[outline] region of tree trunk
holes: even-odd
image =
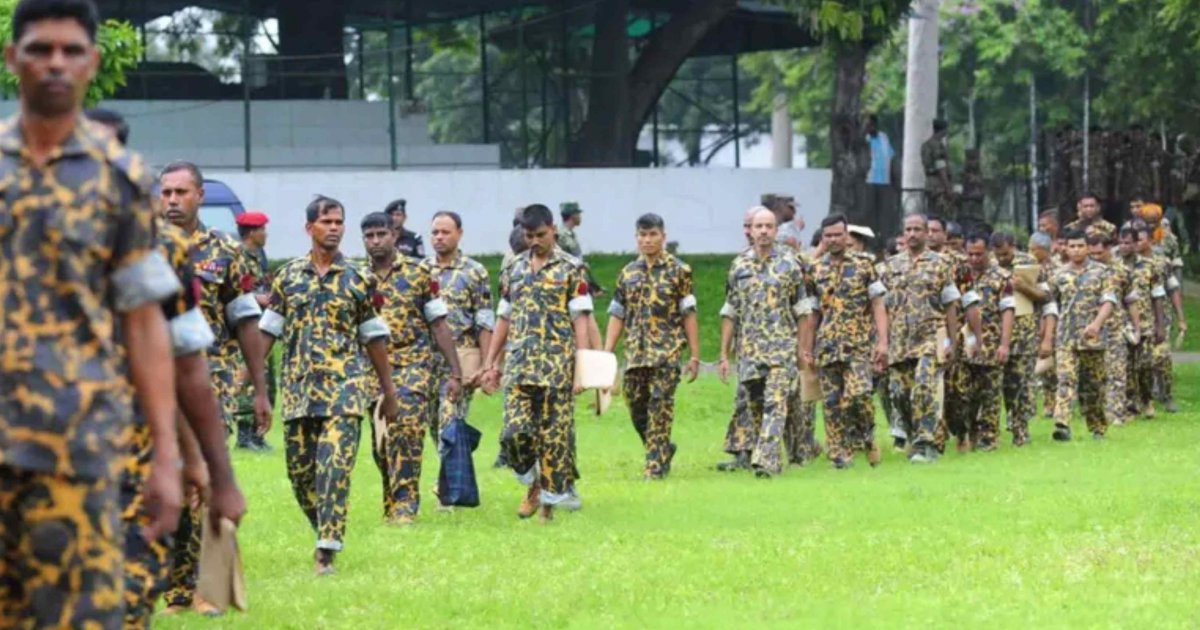
[[[863,203],[866,173],[869,167],[869,147],[865,140],[861,108],[868,49],[862,42],[848,42],[839,44],[832,44],[836,71],[831,111],[830,143],[832,174],[830,213],[842,213],[853,223],[875,226],[879,217],[868,217]]]
[[[674,15],[668,23],[655,32],[630,71],[628,39],[625,30],[629,0],[603,0],[597,5],[596,32],[588,111],[579,135],[572,143],[570,164],[574,166],[632,166],[638,136],[659,98],[691,51],[736,6],[736,0],[699,0]]]
[[[283,84],[282,98],[295,99],[345,99],[349,95],[344,54],[345,3],[322,0],[290,0],[285,8],[281,5],[279,12],[280,54],[284,58],[273,70],[272,74],[279,73],[272,82]],[[278,86],[271,86],[271,94],[279,94]]]

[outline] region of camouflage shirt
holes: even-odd
[[[765,378],[767,368],[795,369],[797,363],[799,318],[811,313],[813,306],[804,293],[804,271],[800,262],[794,255],[776,246],[764,259],[753,248],[746,251],[733,260],[727,279],[725,303],[721,310],[721,316],[733,321],[738,332],[735,352],[738,360],[738,378],[743,381]]]
[[[1128,312],[1129,306],[1139,297],[1135,289],[1133,275],[1130,269],[1119,260],[1114,260],[1109,264],[1105,264],[1112,277],[1118,301],[1103,328],[1105,344],[1125,343],[1124,336],[1127,326],[1131,328],[1132,322]]]
[[[1052,279],[1051,284],[1053,304],[1050,312],[1058,317],[1056,332],[1056,345],[1060,348],[1076,348],[1082,350],[1104,350],[1103,335],[1093,340],[1085,338],[1084,331],[1095,317],[1103,303],[1107,302],[1119,308],[1117,283],[1107,266],[1089,259],[1079,271],[1072,264],[1064,265]]]
[[[279,269],[273,281],[269,305],[259,324],[261,330],[282,342],[283,350],[281,365],[283,394],[282,416],[286,421],[306,417],[361,416],[366,410],[363,383],[367,370],[360,346],[390,335],[388,327],[376,310],[384,304],[369,273],[349,263],[339,252],[323,277],[319,275],[309,256],[292,260]]]
[[[1167,297],[1165,287],[1158,276],[1150,259],[1134,255],[1129,257],[1123,257],[1120,262],[1130,274],[1133,298],[1127,302],[1128,309],[1132,312],[1137,312],[1140,324],[1138,331],[1140,337],[1147,338],[1153,334],[1154,324],[1154,308],[1153,301]]]
[[[686,315],[696,311],[697,303],[693,291],[693,277],[691,267],[665,251],[653,265],[643,256],[625,266],[618,276],[608,311],[611,316],[622,320],[625,327],[625,355],[627,368],[654,367],[673,365],[679,363],[686,340],[682,321]]]
[[[1178,237],[1170,230],[1169,226],[1164,225],[1162,239],[1153,245],[1153,251],[1167,260],[1172,271],[1183,266],[1181,249]]]
[[[1039,326],[1041,319],[1039,307],[1045,303],[1034,303],[1034,312],[1026,315],[1015,315],[1010,345],[1010,355],[1017,356],[1036,354],[1040,343]],[[1038,266],[1037,284],[1040,289],[1046,293],[1050,292],[1048,267],[1039,265],[1036,259],[1028,253],[1019,251],[1014,254],[1012,266],[1006,268],[1011,272],[1016,266]]]
[[[582,259],[582,249],[573,229],[563,225],[557,232],[557,239],[558,247],[575,258]]]
[[[873,260],[869,255],[847,252],[839,258],[827,253],[816,262],[809,277],[808,293],[815,297],[815,309],[820,315],[820,323],[816,332],[814,359],[822,366],[848,361],[852,358],[865,359],[870,353],[875,335],[872,300],[886,296],[887,292],[876,271]]]
[[[477,348],[479,332],[493,330],[495,325],[495,312],[492,307],[492,296],[488,271],[482,264],[460,252],[447,266],[440,266],[434,258],[428,259],[433,268],[440,295],[449,312],[447,321],[457,348]]]
[[[390,332],[389,353],[394,381],[398,388],[428,394],[432,388],[433,365],[432,342],[429,324],[448,315],[447,306],[439,297],[439,287],[433,276],[432,265],[429,260],[417,260],[398,254],[386,275],[369,272],[371,282],[376,286],[378,311]],[[370,390],[378,395],[378,384]]]
[[[920,153],[922,164],[926,177],[926,189],[942,189],[941,171],[949,169],[949,156],[947,147],[944,141],[931,137],[921,145]]]
[[[1114,238],[1117,230],[1116,226],[1102,218],[1098,217],[1090,222],[1086,222],[1081,218],[1071,222],[1066,226],[1065,230],[1078,230],[1088,236],[1098,235],[1110,240]]]
[[[888,259],[887,273],[882,280],[885,286],[895,287],[888,293],[891,297],[889,309],[889,364],[937,354],[936,342],[938,329],[944,327],[946,307],[961,298],[961,292],[955,282],[955,264],[947,257],[926,249],[916,256],[906,251]]]
[[[503,377],[505,386],[520,385],[570,389],[574,381],[574,365],[576,349],[574,321],[591,313],[593,306],[583,268],[577,259],[556,248],[541,269],[534,271],[532,267],[532,249],[518,256],[500,280],[501,297],[496,316],[509,321]]]
[[[133,410],[127,365],[118,341],[118,315],[164,299],[180,290],[178,282],[155,246],[147,169],[140,156],[125,151],[110,135],[80,118],[73,133],[51,152],[44,166],[38,166],[25,145],[17,116],[0,123],[0,184],[5,195],[0,207],[0,464],[22,471],[81,479],[113,479],[119,468],[118,454]]]
[[[189,237],[192,250],[194,275],[200,282],[200,308],[216,340],[209,350],[209,360],[213,370],[235,370],[239,364],[236,332],[239,325],[247,320],[261,316],[262,312],[253,294],[259,282],[257,267],[252,257],[237,239],[202,225]]]
[[[975,365],[998,367],[996,354],[1002,338],[1002,317],[1004,312],[1015,309],[1011,272],[992,262],[983,272],[968,272],[970,282],[967,290],[962,297],[963,308],[980,308],[982,338],[976,340],[980,350],[977,358],[973,358],[968,354],[965,358],[966,362]]]

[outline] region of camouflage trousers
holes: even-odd
[[[58,476],[20,471],[7,466],[0,467],[0,628],[120,628],[123,614],[121,529],[117,487],[111,480],[79,480]]]
[[[817,406],[817,402],[803,402],[798,385],[794,385],[788,400],[788,414],[783,437],[789,463],[803,465],[816,459],[820,456],[821,448],[815,437],[815,426]]]
[[[178,606],[187,607],[193,605],[199,570],[199,560],[202,538],[202,511],[193,509],[185,504],[181,512],[178,528],[172,535],[173,543],[167,589],[164,594],[164,600],[168,606]]]
[[[1152,401],[1154,378],[1152,356],[1152,340],[1147,339],[1135,346],[1131,346],[1127,362],[1127,398],[1140,410]]]
[[[239,440],[243,436],[255,435],[254,400],[254,389],[251,382],[243,382],[238,385],[236,394],[233,404],[233,421],[236,426],[236,433]],[[276,362],[268,357],[266,379],[268,387],[268,399],[274,408],[277,401]]]
[[[754,446],[753,424],[750,417],[749,406],[749,395],[747,391],[745,381],[739,380],[736,387],[734,407],[727,429],[724,445],[724,451],[729,454],[748,453],[753,450]]]
[[[1056,396],[1054,418],[1057,427],[1069,427],[1072,413],[1072,407],[1077,395],[1080,402],[1080,407],[1088,428],[1092,433],[1105,434],[1107,427],[1103,405],[1103,399],[1106,375],[1104,350],[1082,350],[1061,347],[1056,350],[1056,358],[1058,389]]]
[[[955,201],[954,195],[952,190],[936,186],[927,186],[926,193],[926,212],[930,214],[936,214],[949,221],[956,220],[958,215],[958,207]]]
[[[541,504],[551,506],[577,501],[573,482],[578,478],[575,462],[574,396],[570,387],[548,387],[514,384],[505,387],[504,426],[501,436],[501,448],[510,466],[521,482],[526,485],[539,484]]]
[[[674,416],[675,392],[680,379],[680,371],[677,365],[634,368],[626,370],[624,377],[625,394],[633,425],[645,448],[644,475],[658,478],[668,473],[674,453],[674,449],[670,439]]]
[[[1036,354],[1030,353],[1010,356],[1008,362],[1003,366],[1002,389],[1008,430],[1013,434],[1014,440],[1024,441],[1029,439],[1029,425],[1036,412],[1035,379]]]
[[[235,416],[238,411],[240,388],[237,374],[234,370],[215,366],[211,367],[210,376],[214,392],[220,407],[225,427],[228,435],[236,432]],[[251,416],[253,415],[252,402],[251,403]]]
[[[796,384],[796,375],[794,370],[781,367],[767,367],[765,377],[746,381],[749,414],[752,428],[751,435],[756,436],[751,457],[751,465],[756,469],[772,474],[779,474],[782,470],[782,437],[788,418],[788,404],[793,395]]]
[[[892,365],[889,378],[894,408],[902,420],[904,431],[913,447],[934,447],[940,449],[944,447],[945,427],[942,411],[943,394],[942,369],[932,354],[915,359],[908,359]]]
[[[1128,366],[1130,347],[1123,338],[1118,338],[1106,345],[1104,405],[1108,425],[1124,423],[1130,419],[1130,414],[1128,408],[1129,399],[1127,395],[1128,381]]]
[[[170,536],[159,540],[147,541],[142,534],[150,519],[145,507],[143,492],[144,482],[149,472],[149,463],[139,463],[135,472],[124,479],[119,492],[122,522],[124,529],[123,547],[124,563],[124,629],[135,630],[149,627],[156,599],[166,590],[171,561],[172,542]]]
[[[341,552],[346,529],[351,476],[358,450],[361,418],[353,416],[334,416],[330,417],[306,417],[287,420],[285,430],[287,471],[296,500],[317,536],[316,548]]]
[[[873,381],[870,367],[867,362],[859,359],[837,362],[819,367],[819,375],[823,397],[825,430],[829,459],[851,462],[855,450],[869,450],[874,443],[874,409],[872,397]]]
[[[881,374],[874,374],[874,386],[873,393],[878,395],[880,403],[884,413],[885,419],[887,421],[890,435],[894,438],[906,438],[902,431],[897,432],[898,423],[892,399],[890,395],[888,381],[889,377],[887,369]]]
[[[387,426],[385,436],[377,436],[376,422],[371,421],[372,453],[376,466],[382,477],[384,519],[402,516],[415,516],[419,513],[420,503],[419,483],[422,469],[426,420],[428,416],[429,404],[424,394],[411,388],[397,387],[399,413],[396,423]]]
[[[1155,399],[1163,403],[1173,399],[1173,360],[1169,340],[1165,340],[1161,343],[1154,344],[1151,357],[1153,391]]]
[[[1044,373],[1041,378],[1041,383],[1043,395],[1043,401],[1042,406],[1044,415],[1052,418],[1056,407],[1056,400],[1058,389],[1058,380],[1056,370]]]
[[[970,374],[966,363],[960,358],[956,358],[947,363],[943,370],[944,394],[944,411],[943,415],[946,429],[949,435],[959,440],[967,439],[971,422],[966,413],[971,386],[969,379]]]
[[[999,366],[987,366],[960,362],[959,369],[963,376],[963,389],[960,393],[963,405],[960,410],[948,409],[947,415],[954,418],[960,429],[972,444],[988,446],[995,443],[999,429],[999,419],[1001,411],[1003,368]]]

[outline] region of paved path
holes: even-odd
[[[1200,363],[1200,352],[1175,352],[1173,355],[1173,362],[1179,364]]]

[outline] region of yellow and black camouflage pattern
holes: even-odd
[[[1006,311],[1015,311],[1015,303],[1011,272],[991,262],[988,267],[981,272],[968,272],[969,283],[963,297],[964,308],[978,308],[980,312],[982,337],[975,340],[980,348],[977,357],[965,352],[964,359],[968,364],[996,367],[1000,365],[997,359],[997,353],[1001,340],[1002,315]]]
[[[954,259],[926,250],[915,256],[906,251],[890,258],[882,281],[885,286],[901,288],[888,292],[889,339],[888,359],[890,364],[936,355],[937,330],[944,325],[947,305],[961,298],[961,293],[957,285],[956,266]]]
[[[735,348],[738,378],[742,380],[763,379],[771,368],[782,368],[795,376],[797,364],[799,319],[811,310],[804,293],[805,277],[802,265],[794,255],[778,247],[761,259],[754,250],[748,250],[734,259],[727,277],[725,305],[721,309],[722,317],[732,319],[738,331]]]
[[[492,306],[492,295],[488,272],[483,265],[459,252],[446,266],[435,265],[435,278],[439,287],[439,295],[449,311],[446,320],[457,349],[478,348],[480,332],[494,330],[496,316]],[[468,418],[472,395],[471,391],[463,389],[457,401],[450,401],[447,395],[451,373],[449,364],[440,352],[433,352],[436,387],[430,400],[430,420],[431,434],[436,441],[441,432],[454,418]]]
[[[513,384],[505,387],[504,414],[505,421],[500,440],[501,448],[510,466],[521,482],[527,485],[536,484],[541,488],[540,501],[542,505],[576,507],[580,503],[573,484],[579,477],[575,459],[574,397],[570,385],[563,387],[548,387]]]
[[[623,381],[625,396],[629,407],[632,423],[645,449],[644,473],[647,477],[660,478],[669,473],[676,446],[671,441],[671,433],[674,417],[675,394],[680,378],[680,367],[674,363],[655,367],[637,367],[626,370]]]
[[[294,419],[285,425],[285,447],[288,475],[297,501],[317,537],[316,548],[337,552],[343,549],[346,529],[351,477],[360,440],[361,416],[338,415],[330,417],[305,417]]]
[[[1115,240],[1118,227],[1102,218],[1098,217],[1094,220],[1089,222],[1081,218],[1075,220],[1069,223],[1065,227],[1065,231],[1079,231],[1089,236],[1099,236],[1109,241]]]
[[[692,268],[669,253],[664,254],[653,264],[644,256],[640,256],[622,269],[618,276],[609,307],[609,314],[622,320],[625,327],[625,356],[627,368],[652,368],[678,365],[687,341],[682,321],[687,314],[695,312],[697,307],[694,292]]]
[[[1064,265],[1050,281],[1054,311],[1058,317],[1055,339],[1056,349],[1075,348],[1083,350],[1103,350],[1105,346],[1103,334],[1091,340],[1085,337],[1084,330],[1093,320],[1104,302],[1112,303],[1114,310],[1120,308],[1116,278],[1104,264],[1088,259],[1080,270],[1071,265]],[[1060,383],[1059,392],[1063,391]]]

